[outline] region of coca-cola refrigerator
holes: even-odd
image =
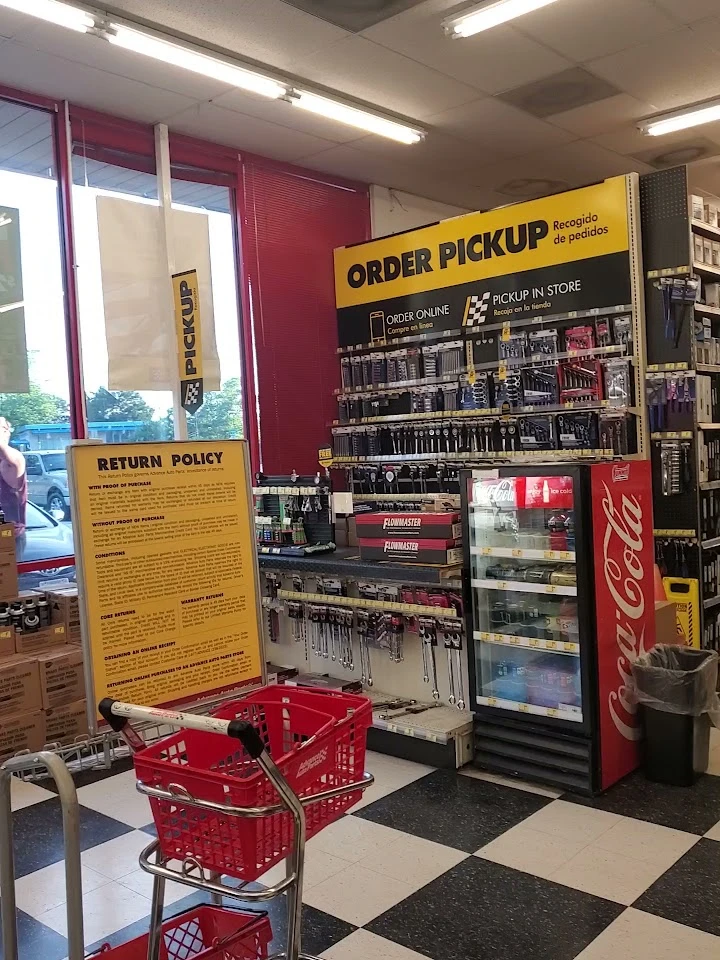
[[[644,460],[581,465],[569,464],[465,470],[460,476],[463,499],[465,564],[471,597],[467,614],[470,690],[475,719],[475,763],[483,768],[589,794],[604,790],[637,767],[640,729],[631,693],[631,661],[654,644],[653,536],[650,464]]]

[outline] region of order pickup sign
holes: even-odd
[[[204,385],[202,363],[202,343],[197,270],[193,269],[172,276],[176,336],[177,340],[180,387],[180,402],[183,409],[192,416],[204,403]]]

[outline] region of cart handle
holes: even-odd
[[[256,760],[264,753],[265,745],[256,729],[249,721],[240,719],[225,720],[214,717],[187,713],[159,708],[140,706],[105,697],[98,705],[98,709],[103,718],[115,732],[121,732],[129,720],[162,722],[183,728],[216,733],[238,739],[252,759]]]

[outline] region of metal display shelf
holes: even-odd
[[[484,453],[447,453],[407,454],[365,456],[333,457],[333,465],[356,465],[378,463],[389,465],[400,463],[437,463],[447,461],[480,465],[484,463],[508,461],[515,463],[529,462],[539,464],[546,462],[567,462],[575,460],[602,459],[613,459],[617,456],[612,449],[569,449],[563,450],[513,451],[492,451]]]
[[[341,606],[353,609],[372,610],[400,613],[410,616],[419,616],[446,619],[461,619],[453,608],[380,600],[295,591],[280,589],[277,593],[277,600],[290,600],[330,606]]]
[[[694,309],[699,312],[714,316],[720,316],[720,307],[696,302],[694,306]]]
[[[481,579],[473,578],[471,583],[474,588],[515,592],[526,592],[530,593],[567,596],[577,596],[577,587],[548,583],[529,583],[519,580],[509,580]]]
[[[527,548],[492,546],[481,546],[470,545],[470,551],[471,555],[507,558],[514,558],[545,561],[574,562],[576,558],[575,551],[563,551]]]
[[[293,573],[310,576],[335,576],[342,579],[379,582],[416,584],[452,588],[461,587],[461,566],[444,567],[418,564],[406,564],[390,562],[360,561],[358,547],[338,549],[332,554],[301,557],[260,555],[258,559],[260,570]],[[333,604],[336,598],[323,595],[321,602]]]
[[[460,711],[453,707],[437,706],[420,714],[381,719],[382,708],[374,709],[373,726],[368,732],[368,748],[390,755],[441,768],[456,769],[469,762],[472,758],[473,714],[467,710]],[[363,692],[375,702],[387,701],[389,696],[374,688]]]
[[[693,232],[704,234],[717,239],[720,239],[720,228],[692,217],[690,221]]]
[[[538,638],[478,631],[474,631],[473,636],[477,641],[531,649],[537,649],[554,652],[560,654],[579,656],[580,649],[579,643],[550,640]]]
[[[720,277],[720,267],[702,263],[695,261],[693,264],[693,271],[698,274],[714,277]]]
[[[433,377],[391,382],[380,382],[376,384],[342,388],[336,389],[335,394],[338,398],[351,398],[356,399],[376,395],[381,395],[389,393],[404,393],[413,388],[444,384],[457,382],[466,371],[463,366],[457,373]]]
[[[513,701],[502,698],[479,696],[476,698],[478,705],[491,706],[512,711],[568,720],[574,722],[581,722],[582,718],[581,713],[557,708],[550,708],[522,702]]]

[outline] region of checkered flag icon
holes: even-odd
[[[467,297],[463,325],[466,326],[472,326],[483,323],[485,321],[490,299],[490,292],[488,291],[481,295],[471,295]]]
[[[198,402],[199,398],[199,384],[195,382],[187,385],[185,401],[188,406],[192,406]]]

